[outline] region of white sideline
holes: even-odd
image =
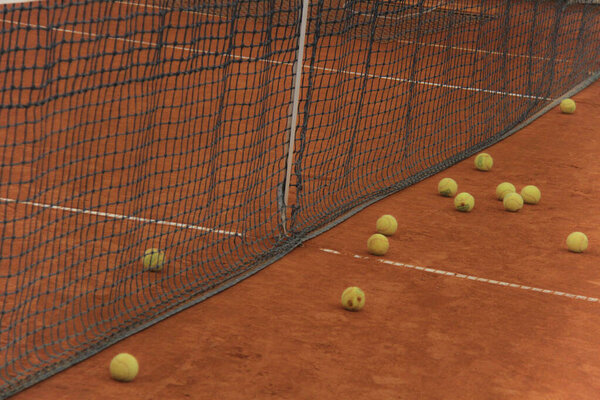
[[[508,287],[528,291],[564,297],[572,299],[596,303],[600,302],[599,298],[573,294],[565,292],[546,289],[501,281],[464,274],[432,268],[428,268],[379,258],[376,261],[384,264],[421,271],[433,274],[441,275],[472,281],[480,282],[503,287]],[[340,252],[335,250],[325,248],[321,248],[318,250],[328,253],[338,255],[344,255]],[[353,254],[352,257],[362,259],[370,259],[370,257]]]
[[[35,207],[50,209],[80,214],[84,214],[98,216],[118,220],[125,220],[162,225],[178,227],[186,229],[197,230],[207,232],[212,232],[224,235],[235,236],[242,236],[242,234],[237,232],[217,229],[194,225],[160,220],[137,217],[105,212],[81,209],[27,201],[22,201],[0,197],[0,202],[27,205]]]

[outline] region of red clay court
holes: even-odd
[[[600,235],[599,166],[600,87],[596,81],[600,65],[600,14],[595,5],[551,2],[462,1],[398,3],[377,1],[313,2],[303,16],[303,2],[176,3],[90,2],[74,3],[34,2],[2,5],[1,101],[0,114],[1,230],[0,395],[18,399],[336,399],[350,396],[371,399],[595,399],[600,395],[600,279],[598,241]],[[541,202],[511,214],[495,196],[495,186],[504,181],[541,188]],[[394,214],[399,226],[384,257],[370,256],[365,244],[382,214]],[[475,209],[463,214],[437,192],[437,182],[447,176],[475,197]],[[139,375],[130,383],[115,382],[108,373],[110,358],[121,352],[133,353],[140,363]],[[366,292],[366,308],[354,313],[342,309],[339,296],[347,286],[358,286]],[[141,254],[152,246],[166,252],[165,270],[154,274],[141,268]],[[580,255],[566,250],[565,239],[573,230],[587,233],[590,247]],[[495,159],[492,171],[480,172],[473,167],[473,156],[484,149]],[[561,114],[557,101],[570,95],[577,103],[575,114]]]

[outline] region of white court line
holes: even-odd
[[[173,226],[182,228],[207,232],[212,232],[225,235],[242,237],[242,234],[237,232],[231,231],[221,230],[200,226],[181,223],[152,219],[117,214],[104,212],[66,207],[34,202],[24,201],[13,199],[4,198],[0,197],[0,202],[18,204],[62,211],[79,214],[84,214],[104,217],[119,220],[125,220],[155,224],[160,225]]]
[[[478,277],[470,275],[446,271],[433,268],[429,268],[382,259],[374,259],[378,262],[389,265],[426,272],[428,273],[452,277],[472,281],[480,282],[503,287],[508,287],[528,291],[546,294],[584,301],[596,303],[600,302],[600,298],[591,297],[564,292],[546,289],[513,283]],[[344,255],[340,252],[335,250],[325,248],[321,248],[318,250],[328,253],[338,255]],[[362,259],[370,259],[370,257],[353,254],[352,257]]]
[[[495,51],[471,48],[459,46],[446,45],[431,43],[410,41],[408,40],[397,39],[397,43],[409,44],[413,44],[425,47],[429,47],[449,49],[467,52],[509,57],[539,60],[544,61],[549,61],[553,59],[546,57],[533,56],[513,53],[506,53]],[[136,2],[122,1],[116,1],[114,2],[123,4],[156,9],[163,10],[172,10],[171,8],[163,7],[155,5],[135,3]],[[187,12],[210,17],[223,18],[223,15],[195,11],[185,10]],[[570,63],[568,60],[556,59],[556,61]]]
[[[0,5],[13,4],[27,3],[32,2],[36,2],[41,0],[0,0]]]
[[[413,12],[412,14],[406,14],[401,17],[393,17],[385,15],[379,15],[374,18],[395,21],[400,21],[408,19],[419,15],[431,13],[439,9],[441,9],[447,4],[443,3],[431,6],[424,6],[422,11]],[[349,11],[354,15],[364,16],[370,19],[372,19],[375,14],[371,13],[359,12],[353,10]],[[420,6],[417,4],[409,7],[416,8]],[[446,9],[448,11],[462,11],[458,10]],[[346,8],[346,2],[342,7]]]
[[[529,95],[492,90],[453,85],[424,81],[420,81],[373,74],[367,74],[359,72],[322,67],[304,65],[303,68],[308,69],[313,68],[321,71],[328,72],[339,73],[353,76],[373,78],[403,83],[408,83],[455,90],[459,90],[511,97],[523,98],[550,101],[555,100],[551,98]],[[182,46],[166,45],[162,44],[160,47],[165,48],[203,54],[228,57],[235,59],[245,60],[268,63],[279,65],[285,65],[294,68],[294,63],[271,60],[259,59],[240,55],[220,53],[208,51],[201,51],[188,47]],[[158,47],[158,43],[113,37],[108,37],[112,40],[154,47]],[[73,34],[90,37],[98,37],[98,34],[91,33],[60,28],[52,28],[53,31]],[[50,28],[46,26],[22,23],[4,19],[0,19],[0,21],[27,27],[46,29]]]

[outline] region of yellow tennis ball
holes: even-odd
[[[568,249],[572,252],[580,253],[585,251],[588,246],[588,238],[584,233],[580,232],[573,232],[567,236],[566,242]]]
[[[397,228],[397,220],[391,215],[382,215],[376,222],[376,229],[378,233],[388,236],[392,235],[396,232]]]
[[[341,303],[343,307],[347,310],[352,311],[359,311],[364,307],[365,303],[365,294],[360,288],[356,287],[347,287],[343,292],[341,298]]]
[[[447,197],[451,197],[455,195],[457,191],[458,187],[457,183],[454,179],[450,178],[444,178],[439,181],[438,186],[438,191],[440,195]]]
[[[523,187],[521,191],[521,195],[525,203],[530,204],[536,204],[540,201],[541,197],[541,194],[540,189],[533,185],[528,185],[524,187]]]
[[[509,193],[504,196],[503,203],[505,209],[509,211],[514,212],[519,211],[523,206],[523,199],[520,194],[516,193]]]
[[[454,204],[456,209],[462,212],[470,212],[474,207],[475,202],[474,198],[470,193],[462,192],[457,195],[454,199]]]
[[[381,256],[385,255],[389,248],[389,242],[386,236],[381,234],[377,233],[370,236],[367,242],[367,248],[369,252],[374,255]]]
[[[109,368],[110,376],[114,379],[118,381],[127,382],[132,381],[137,375],[139,370],[139,366],[137,361],[135,357],[130,354],[126,353],[120,353],[113,358],[110,363]]]
[[[561,112],[566,114],[570,114],[574,113],[576,109],[576,105],[574,100],[570,99],[563,99],[560,103],[560,108]]]
[[[488,171],[492,168],[493,164],[493,158],[487,153],[479,153],[475,158],[474,162],[475,166],[478,170],[484,171]]]
[[[508,182],[504,182],[499,184],[496,188],[496,195],[498,200],[503,200],[506,194],[511,193],[515,193],[516,189],[514,185]]]
[[[161,271],[164,265],[165,260],[165,256],[164,252],[163,252],[158,249],[154,248],[150,248],[144,252],[143,261],[143,265],[145,270],[156,272]]]

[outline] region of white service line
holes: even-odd
[[[79,214],[84,214],[104,217],[119,220],[125,220],[155,224],[160,225],[173,226],[182,228],[207,232],[212,232],[225,235],[242,237],[241,233],[232,231],[222,230],[200,226],[161,220],[137,217],[105,212],[73,208],[41,203],[4,198],[0,197],[0,202],[27,205],[35,207],[57,210],[62,211]]]
[[[438,83],[434,82],[414,80],[360,72],[323,67],[312,65],[304,65],[303,68],[309,70],[312,68],[320,71],[351,75],[351,76],[372,78],[402,83],[408,83],[448,89],[482,93],[509,97],[513,97],[549,101],[554,101],[552,98],[516,93],[493,90]],[[294,63],[262,59],[239,55],[200,50],[184,46],[164,45],[160,47],[165,48],[209,55],[228,57],[233,59],[246,60],[265,63],[288,66],[294,69]],[[113,37],[107,37],[113,40],[128,43],[153,47],[158,47],[158,43]],[[52,28],[53,31],[79,35],[90,37],[97,37],[101,35],[92,33],[60,28]],[[0,19],[0,21],[33,28],[50,29],[46,26],[22,23],[4,19]]]
[[[493,285],[518,289],[552,295],[570,298],[572,299],[596,303],[600,302],[599,298],[577,295],[569,293],[513,283],[478,277],[471,275],[464,274],[446,271],[438,269],[418,266],[384,259],[377,258],[376,261],[384,264],[421,271],[434,274],[452,277],[467,280],[491,284]],[[344,255],[340,252],[335,250],[324,248],[320,248],[320,251],[337,255]],[[370,257],[353,254],[352,257],[362,259],[371,259]]]

